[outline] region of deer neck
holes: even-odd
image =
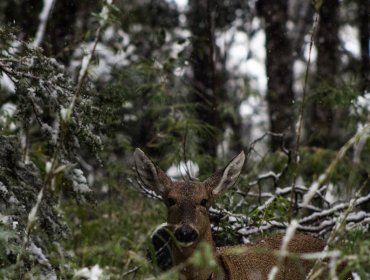
[[[180,272],[187,278],[185,279],[203,280],[212,279],[216,279],[216,273],[210,269],[206,269],[197,267],[188,263],[189,259],[193,254],[197,248],[200,243],[207,243],[212,249],[214,257],[216,258],[216,248],[212,236],[210,226],[208,231],[206,231],[201,239],[195,244],[191,246],[187,247],[179,247],[175,245],[177,244],[172,244],[172,251],[175,265],[184,265]]]

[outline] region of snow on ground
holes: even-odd
[[[75,272],[73,279],[81,279],[81,278],[89,280],[97,280],[102,279],[103,275],[103,270],[98,266],[100,265],[95,265],[91,268],[85,267]]]

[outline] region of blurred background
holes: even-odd
[[[357,255],[348,265],[362,277],[369,277],[369,193],[370,147],[368,122],[370,108],[369,1],[359,0],[288,1],[176,0],[96,1],[78,0],[2,0],[0,4],[0,188],[0,276],[4,278],[89,279],[142,279],[148,277],[176,277],[160,274],[146,259],[152,231],[167,218],[164,206],[142,195],[135,178],[132,156],[134,148],[140,147],[170,176],[177,179],[186,176],[204,180],[243,149],[249,155],[237,187],[217,204],[212,214],[217,244],[236,244],[286,226],[292,217],[303,217],[344,204],[332,213],[310,221],[318,229],[311,232],[323,238],[328,236],[344,211],[353,228],[347,229],[333,246],[348,255]],[[320,194],[315,196],[309,209],[303,209],[299,203],[306,191],[316,183]],[[364,198],[361,202],[350,206],[349,201],[353,197]],[[275,220],[280,226],[266,226]],[[320,229],[324,221],[332,224]],[[266,225],[260,232],[252,230]],[[229,213],[240,213],[237,219]]]

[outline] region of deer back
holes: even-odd
[[[276,253],[281,247],[283,235],[278,235],[266,238],[254,244],[246,245],[223,247],[218,247],[217,250],[218,257],[221,262],[228,280],[263,280],[268,279],[268,276],[274,266],[278,264],[278,258]],[[275,278],[277,280],[294,280],[305,279],[313,264],[313,261],[304,260],[297,258],[285,258],[282,263],[278,273]],[[323,250],[325,246],[324,242],[313,237],[299,234],[293,237],[289,243],[288,250],[291,253],[303,253],[318,252]]]

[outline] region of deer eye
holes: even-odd
[[[206,199],[202,199],[201,203],[200,204],[201,206],[206,207],[207,205],[208,200]]]
[[[169,207],[170,207],[176,204],[176,201],[172,198],[168,198],[168,203]]]

